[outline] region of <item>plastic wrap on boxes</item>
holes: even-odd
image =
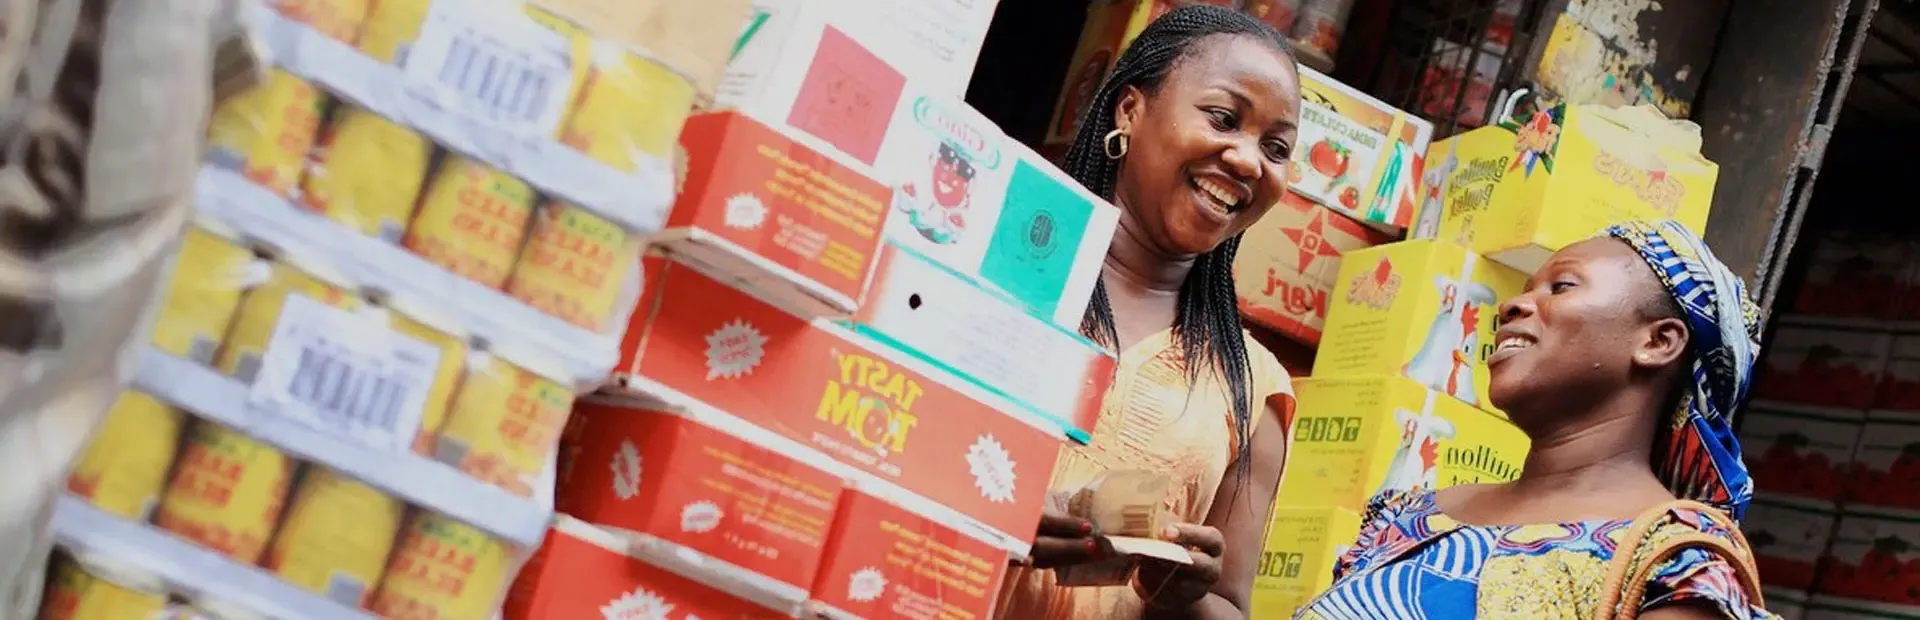
[[[196,602],[212,601],[264,617],[351,618],[403,609],[436,608],[458,616],[493,608],[518,562],[544,535],[551,508],[546,494],[557,438],[571,408],[572,387],[519,367],[472,343],[447,337],[390,308],[378,292],[346,287],[338,271],[309,271],[205,230],[194,230],[183,244],[181,264],[154,314],[153,345],[136,357],[133,383],[77,462],[55,521],[61,545],[131,564]]]

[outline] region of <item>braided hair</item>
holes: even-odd
[[[1213,35],[1247,36],[1272,46],[1292,59],[1285,38],[1270,27],[1245,14],[1218,6],[1199,4],[1173,10],[1148,25],[1128,47],[1088,106],[1064,162],[1066,172],[1101,198],[1113,201],[1120,161],[1106,156],[1105,136],[1116,128],[1116,105],[1127,86],[1152,94],[1171,71],[1204,39]],[[1229,387],[1238,452],[1235,459],[1242,484],[1251,450],[1252,407],[1249,394],[1251,379],[1247,348],[1240,321],[1232,269],[1241,236],[1236,235],[1196,258],[1179,291],[1173,332],[1190,386],[1196,382],[1202,369],[1214,369]],[[1094,341],[1118,349],[1119,343],[1112,306],[1104,283],[1097,279],[1092,299],[1082,323],[1081,332]]]

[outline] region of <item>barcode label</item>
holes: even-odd
[[[268,410],[353,439],[376,449],[404,450],[416,433],[441,352],[432,345],[390,330],[381,318],[331,307],[303,295],[290,294],[284,304],[271,339],[253,380],[252,400]]]
[[[1141,536],[1148,536],[1153,534],[1152,529],[1155,505],[1135,504],[1123,508],[1121,512],[1122,524],[1120,535]]]
[[[404,71],[415,86],[425,86],[443,108],[485,123],[489,129],[524,135],[554,135],[564,114],[573,78],[571,50],[567,38],[534,22],[511,3],[434,3],[404,61]]]
[[[358,606],[362,604],[365,593],[366,587],[357,577],[341,572],[336,572],[331,575],[326,589],[325,598],[340,604],[350,606]]]

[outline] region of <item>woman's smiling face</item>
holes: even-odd
[[[1247,35],[1213,35],[1195,42],[1151,92],[1129,87],[1117,102],[1116,123],[1130,138],[1115,190],[1117,199],[1162,251],[1185,255],[1206,253],[1249,227],[1279,200],[1287,184],[1286,167],[1296,142],[1301,88],[1293,60],[1275,45]]]

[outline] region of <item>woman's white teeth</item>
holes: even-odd
[[[1501,351],[1519,349],[1523,349],[1531,346],[1532,342],[1520,337],[1510,337],[1500,341],[1496,347],[1496,352]]]
[[[1237,207],[1239,202],[1238,193],[1229,188],[1211,180],[1199,179],[1195,184],[1217,201],[1230,208]]]

